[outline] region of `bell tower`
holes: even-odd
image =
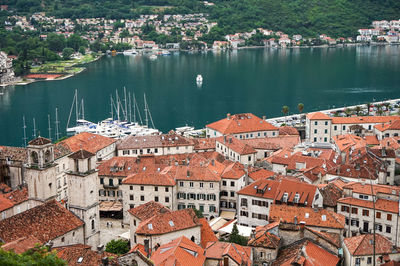
[[[95,249],[100,243],[100,226],[99,203],[97,189],[98,173],[96,169],[96,155],[82,149],[69,156],[70,172],[67,173],[68,187],[68,209],[84,221],[85,225],[84,229],[85,231],[85,244],[92,246]]]
[[[54,146],[50,140],[39,136],[39,137],[30,141],[27,147],[28,163],[25,174],[25,179],[28,186],[28,195],[30,199],[38,200],[44,202],[55,198],[57,194],[56,183],[56,166],[54,162]]]

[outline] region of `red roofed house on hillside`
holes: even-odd
[[[323,206],[323,198],[317,186],[308,184],[303,182],[294,181],[286,179],[274,180],[264,179],[260,179],[241,189],[238,193],[239,206],[237,215],[239,224],[245,226],[260,226],[268,224],[270,212],[270,210],[273,204],[289,204],[297,206],[304,206],[308,207],[319,208]]]
[[[393,260],[398,261],[400,258],[400,252],[397,248],[393,247],[393,243],[379,233],[375,234],[375,239],[373,234],[365,234],[353,237],[345,238],[342,244],[345,261],[344,265],[348,266],[355,265],[381,265],[388,261]],[[373,242],[375,240],[375,255],[376,263],[373,262],[373,255],[374,253]]]
[[[206,137],[218,137],[226,135],[232,135],[238,139],[247,139],[252,138],[271,137],[278,136],[279,132],[279,129],[269,123],[265,121],[265,117],[262,119],[250,113],[245,113],[241,114],[237,114],[233,115],[227,114],[227,117],[218,121],[206,125]]]
[[[201,241],[201,225],[195,213],[192,209],[185,209],[171,212],[167,212],[159,213],[148,219],[141,222],[136,229],[134,236],[134,238],[130,241],[138,244],[149,245],[150,249],[154,250],[158,246],[163,245],[181,236],[185,236],[195,243],[200,245]]]
[[[398,137],[400,134],[400,120],[396,120],[385,123],[374,125],[374,132],[378,139],[379,140],[390,137]]]
[[[95,154],[98,161],[105,160],[109,159],[115,156],[116,146],[116,142],[117,140],[99,135],[87,132],[82,132],[82,133],[68,138],[56,144],[69,148],[73,152],[83,149]]]
[[[216,143],[216,151],[230,160],[234,162],[238,162],[244,165],[249,165],[253,166],[256,161],[256,156],[257,152],[254,148],[231,135],[227,136],[222,136],[217,138]]]
[[[252,264],[252,251],[251,247],[243,246],[234,243],[222,242],[208,242],[207,246],[206,246],[204,254],[206,257],[206,265],[220,265],[251,266]]]
[[[151,259],[154,263],[154,265],[161,265],[165,266],[174,265],[202,266],[205,265],[205,257],[203,248],[194,243],[185,236],[182,236],[173,240],[168,243],[162,245],[152,254]]]

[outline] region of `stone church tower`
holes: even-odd
[[[96,169],[96,155],[82,149],[69,156],[70,170],[67,174],[68,186],[68,209],[84,221],[85,225],[84,233],[85,235],[85,244],[90,245],[95,250],[100,243],[100,227],[99,204],[98,194],[97,191],[98,173]]]
[[[28,195],[30,199],[37,200],[43,202],[50,200],[56,197],[57,193],[56,182],[56,169],[54,161],[54,146],[50,140],[39,136],[39,137],[29,142],[27,147],[28,159],[28,164],[25,173],[25,178],[28,188]]]

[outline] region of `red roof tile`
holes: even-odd
[[[149,169],[151,170],[146,169],[142,171],[135,174],[133,174],[124,179],[122,183],[124,184],[139,185],[145,185],[166,186],[174,186],[175,184],[175,180],[169,175],[168,171],[171,167],[171,166],[166,168],[162,171],[154,170]]]
[[[56,247],[55,249],[57,253],[57,257],[65,261],[66,261],[67,265],[72,266],[82,266],[80,265],[95,266],[102,265],[102,259],[105,257],[112,257],[115,261],[109,261],[109,265],[115,265],[116,262],[116,255],[111,253],[105,252],[98,253],[98,252],[91,250],[90,246],[82,244],[75,244],[75,245]]]
[[[56,144],[57,146],[60,145],[64,145],[68,147],[72,152],[76,152],[82,149],[83,149],[92,153],[96,153],[106,147],[107,147],[117,141],[114,139],[91,133],[85,132],[76,135],[68,138]]]
[[[141,222],[136,230],[136,234],[155,235],[165,234],[170,232],[182,230],[198,226],[201,226],[193,210],[191,209],[184,209],[171,212],[160,213],[148,219]]]
[[[385,123],[393,121],[400,119],[400,117],[398,116],[360,116],[358,117],[332,117],[332,123],[335,124],[356,124],[381,123]]]
[[[271,177],[275,175],[275,172],[263,169],[249,169],[249,171],[248,176],[254,181],[261,179],[263,179]]]
[[[162,245],[152,254],[151,259],[156,265],[160,265],[167,266],[171,265],[180,266],[190,265],[191,266],[200,266],[204,265],[205,261],[204,250],[199,246],[194,243],[184,236],[183,236],[163,245]]]
[[[254,236],[253,234],[250,238],[248,242],[248,246],[259,247],[263,247],[273,249],[278,249],[280,244],[281,238],[278,236],[268,231],[279,225],[279,221],[264,226],[260,226],[256,227]]]
[[[222,242],[209,242],[205,250],[205,255],[207,259],[214,259],[221,260],[227,256],[229,257],[237,263],[237,265],[252,265],[251,251],[251,247],[247,247],[239,245],[234,243]]]
[[[210,124],[206,125],[207,128],[213,129],[225,135],[230,134],[234,134],[250,132],[263,131],[278,130],[278,128],[256,116],[250,113],[244,113],[242,114],[229,115],[229,117],[220,120]]]
[[[129,213],[138,218],[142,221],[146,220],[160,213],[167,212],[171,212],[171,210],[159,203],[154,201],[150,201],[127,211],[129,212]]]
[[[237,153],[241,155],[253,154],[257,151],[252,147],[241,140],[239,140],[233,136],[223,136],[216,139],[216,142],[221,144],[227,147]]]
[[[1,246],[2,249],[8,251],[13,250],[15,253],[20,254],[24,253],[25,252],[30,249],[34,248],[37,244],[41,244],[41,243],[36,237],[32,236],[26,236],[13,241],[7,243]]]
[[[218,241],[218,239],[214,233],[210,226],[205,218],[200,218],[199,221],[202,225],[201,230],[201,245],[204,249],[206,247],[208,242],[213,242]]]
[[[297,135],[286,135],[284,136],[271,137],[261,138],[248,139],[238,140],[246,144],[247,144],[253,148],[256,149],[269,150],[290,149],[299,144],[300,142],[300,137]]]
[[[299,134],[298,130],[296,128],[288,126],[284,126],[279,128],[279,135],[294,135],[298,136]]]
[[[384,199],[377,199],[375,203],[375,209],[388,212],[397,213],[399,208],[398,203],[397,201],[393,201]],[[339,203],[350,205],[358,206],[366,208],[373,209],[373,202],[371,201],[363,200],[350,197],[346,197],[346,198],[339,199],[338,202]]]
[[[375,128],[380,131],[383,132],[387,130],[400,130],[400,120],[396,120],[392,121],[385,123],[375,125]]]
[[[365,234],[357,236],[344,239],[344,243],[349,251],[353,256],[357,256],[372,255],[373,253],[373,244],[372,246],[373,238],[373,234]],[[379,234],[375,234],[375,251],[377,255],[385,254],[398,253],[398,251],[393,249],[393,246],[390,240]]]
[[[77,216],[63,207],[56,201],[52,200],[42,205],[33,208],[6,219],[0,221],[0,239],[6,242],[13,241],[23,237],[32,236],[36,237],[42,244],[48,241],[61,236],[72,230],[76,229],[84,224]]]
[[[329,120],[332,118],[327,115],[321,112],[314,112],[316,113],[311,113],[307,114],[307,118],[310,120]]]

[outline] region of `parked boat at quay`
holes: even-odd
[[[112,138],[123,138],[130,135],[140,136],[153,135],[158,135],[162,133],[159,130],[155,129],[151,114],[147,102],[146,97],[144,94],[145,112],[145,121],[144,125],[142,119],[135,96],[131,98],[130,91],[127,97],[126,89],[124,88],[124,103],[123,105],[116,90],[116,100],[114,100],[111,95],[111,117],[96,123],[84,119],[84,102],[82,98],[80,105],[78,103],[77,89],[75,92],[68,120],[67,125],[67,134],[72,135],[84,132],[88,132]],[[76,125],[69,128],[69,126],[73,110],[75,108]],[[136,119],[138,116],[140,123]],[[152,127],[148,127],[150,122]],[[132,116],[132,109],[133,111],[133,119]]]
[[[137,55],[138,53],[136,50],[132,49],[130,50],[126,50],[122,53],[125,55]]]

